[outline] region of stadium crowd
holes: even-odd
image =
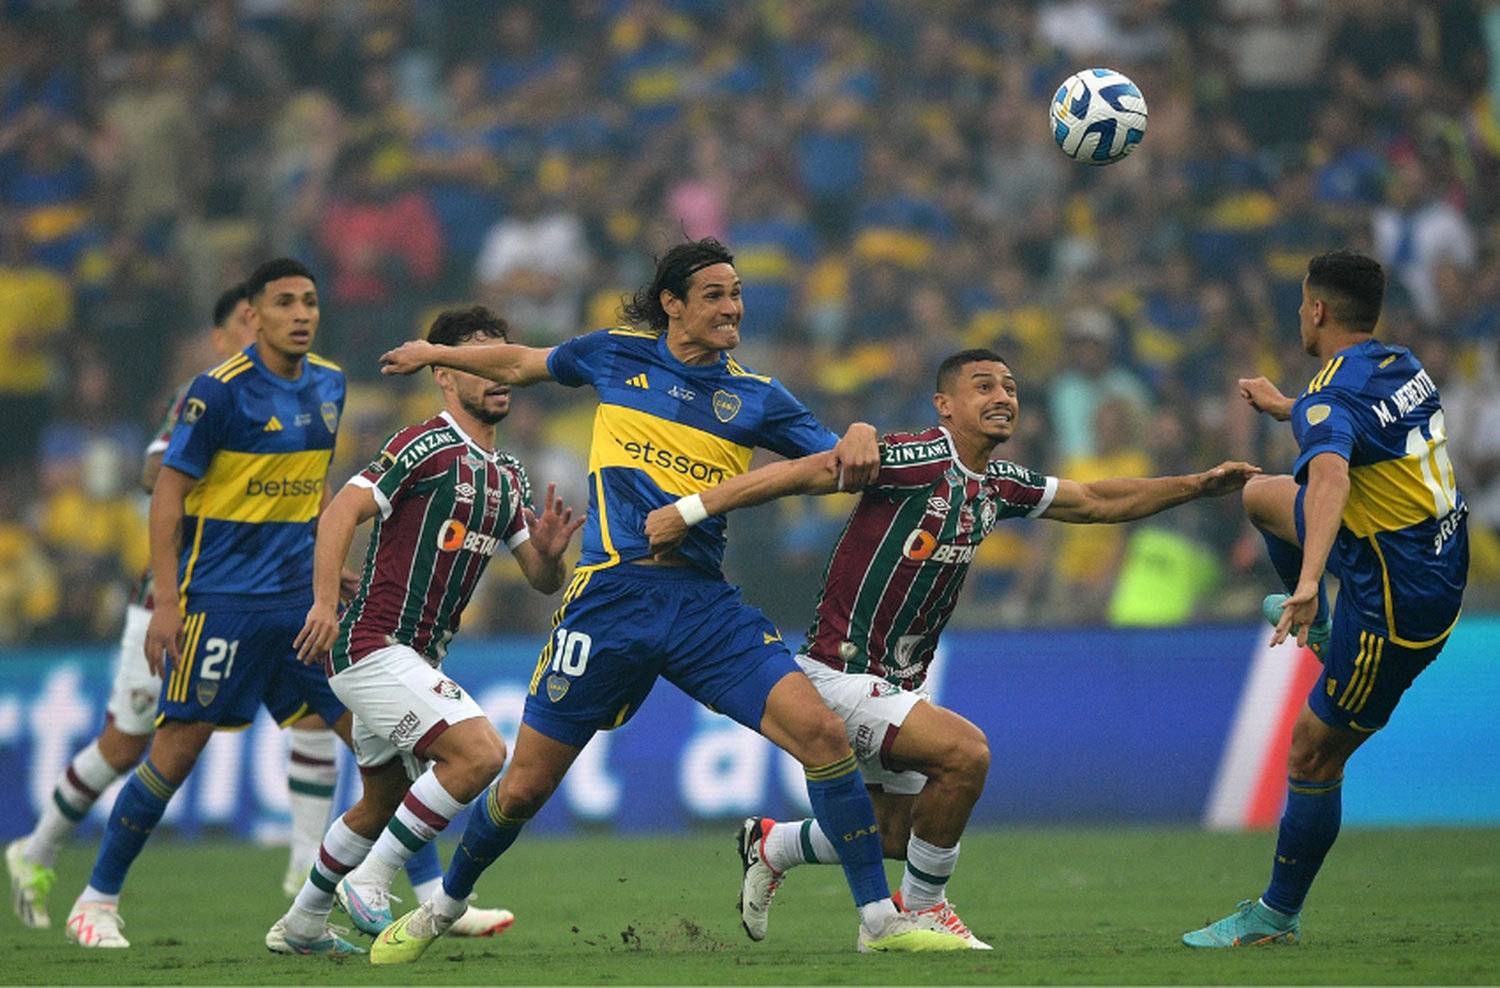
[[[174,387],[213,362],[203,333],[216,295],[273,253],[300,256],[317,272],[324,316],[316,351],[344,366],[352,386],[333,482],[342,484],[398,425],[439,407],[430,381],[381,379],[376,358],[454,302],[484,301],[510,320],[517,340],[544,346],[619,320],[618,302],[671,243],[714,234],[735,252],[747,303],[740,363],[780,378],[836,431],[858,418],[892,431],[932,425],[933,372],[944,355],[969,345],[998,348],[1025,380],[1019,434],[999,455],[1077,480],[1192,471],[1231,458],[1285,472],[1296,454],[1290,431],[1255,415],[1238,396],[1237,378],[1264,374],[1295,395],[1316,370],[1299,346],[1296,313],[1307,257],[1337,245],[1369,249],[1393,274],[1381,335],[1415,350],[1442,390],[1453,469],[1475,516],[1470,609],[1500,604],[1500,2],[1424,0],[761,0],[560,0],[556,1],[6,0],[0,25],[0,642],[111,640],[147,554],[140,457]],[[982,545],[960,624],[1164,624],[1249,618],[1276,582],[1236,499],[1227,497],[1121,528],[1006,524]],[[823,563],[850,505],[833,497],[784,501],[736,517],[728,574],[785,629],[806,625]],[[1075,165],[1053,146],[1046,108],[1061,79],[1091,64],[1129,73],[1149,102],[1149,133],[1134,156],[1107,169]],[[518,396],[499,441],[573,504],[583,504],[593,399],[543,388]],[[468,629],[541,632],[552,606],[499,566],[471,606]]]

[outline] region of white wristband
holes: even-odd
[[[694,526],[706,520],[709,516],[703,504],[701,495],[696,493],[676,500],[675,505],[688,526]]]

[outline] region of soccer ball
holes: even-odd
[[[1075,160],[1089,165],[1106,165],[1126,157],[1142,139],[1147,126],[1147,106],[1139,88],[1125,75],[1111,69],[1095,68],[1079,72],[1063,82],[1052,100],[1050,114],[1055,141],[1066,154]]]

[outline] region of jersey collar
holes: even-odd
[[[471,449],[482,456],[491,463],[499,462],[498,452],[486,450],[474,441],[457,422],[445,408],[439,415],[465,442]]]
[[[956,443],[952,435],[943,425],[938,426],[947,441],[951,460],[956,467],[966,475],[971,478],[982,481],[986,479],[986,475],[974,472],[963,463],[956,448]]]

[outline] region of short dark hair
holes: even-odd
[[[506,321],[484,305],[475,305],[468,308],[443,310],[434,320],[425,338],[433,344],[455,345],[474,339],[496,339],[509,342],[509,327]]]
[[[678,298],[686,298],[690,277],[701,269],[719,263],[733,264],[733,254],[716,238],[706,237],[698,240],[675,245],[657,260],[655,274],[651,282],[637,290],[622,306],[625,317],[635,325],[647,327],[659,333],[665,331],[668,325],[668,316],[660,301],[661,292],[666,291]]]
[[[951,393],[950,389],[954,387],[957,377],[966,365],[977,362],[998,362],[1010,367],[1009,361],[997,352],[987,348],[971,348],[952,354],[944,359],[938,369],[936,379],[936,391],[940,393]]]
[[[1350,249],[1335,249],[1313,257],[1308,264],[1307,284],[1309,291],[1322,296],[1333,319],[1347,328],[1360,332],[1373,332],[1379,319],[1386,287],[1386,274],[1378,261],[1362,252]]]
[[[247,290],[245,282],[241,282],[226,289],[220,294],[213,308],[213,320],[212,325],[216,328],[222,328],[233,314],[241,301],[247,298]]]
[[[246,297],[253,301],[261,295],[269,283],[287,277],[304,277],[316,284],[316,279],[311,271],[300,261],[287,257],[279,257],[267,261],[258,266],[245,282]]]

